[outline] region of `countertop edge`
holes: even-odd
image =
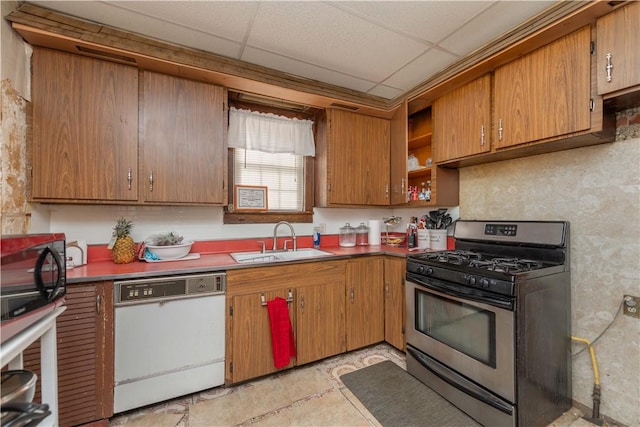
[[[175,261],[160,263],[147,263],[142,261],[125,264],[116,264],[110,261],[100,261],[77,267],[67,271],[67,284],[69,285],[100,281],[115,281],[144,278],[170,276],[184,274],[194,274],[225,271],[237,269],[294,264],[377,255],[400,257],[404,258],[410,253],[430,252],[427,249],[411,252],[406,248],[393,247],[383,245],[379,246],[367,246],[351,248],[336,247],[321,249],[332,254],[318,257],[295,260],[278,261],[269,263],[239,264],[228,254],[201,254],[200,258],[195,260]]]

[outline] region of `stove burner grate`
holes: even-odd
[[[483,260],[472,260],[468,263],[470,267],[486,269],[492,271],[508,273],[515,273],[533,270],[543,267],[542,263],[538,261],[532,260],[513,258],[493,258],[495,259]]]
[[[430,253],[426,254],[425,259],[430,260],[435,260],[439,262],[452,264],[455,265],[461,265],[470,263],[473,260],[479,260],[482,258],[481,254],[475,252],[469,251],[455,250],[457,251],[447,251]]]

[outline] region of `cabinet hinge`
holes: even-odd
[[[595,109],[595,102],[593,98],[591,98],[590,101],[589,106],[591,112],[592,110],[592,113]]]
[[[590,53],[591,55],[595,55],[596,47],[595,41],[591,41],[590,46]]]
[[[231,305],[229,308],[229,316],[233,316],[233,308]]]

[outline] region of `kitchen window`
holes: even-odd
[[[224,223],[269,223],[284,220],[291,222],[312,222],[313,190],[313,156],[315,152],[313,141],[312,121],[298,118],[296,114],[285,112],[288,116],[281,115],[277,109],[270,108],[266,114],[263,107],[256,112],[254,108],[241,110],[231,106],[229,122],[229,183],[229,206],[224,216]],[[234,185],[258,186],[267,187],[268,211],[253,212],[233,211]]]

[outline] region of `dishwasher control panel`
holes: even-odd
[[[200,295],[223,294],[226,289],[226,273],[215,273],[213,274],[179,276],[175,276],[163,278],[134,280],[114,283],[115,291],[115,304],[122,303],[140,302],[149,300],[166,299],[195,296]]]

